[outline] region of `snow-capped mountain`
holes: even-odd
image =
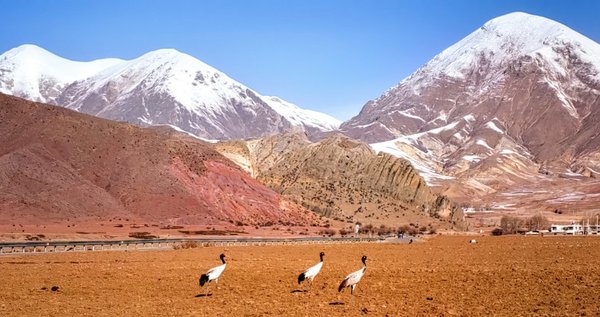
[[[489,193],[502,186],[506,187],[525,182],[534,182],[549,175],[568,175],[594,174],[600,167],[600,45],[564,25],[543,17],[517,12],[495,18],[444,51],[378,98],[367,103],[358,115],[342,125],[340,129],[350,136],[367,141],[377,150],[387,152],[410,159],[431,185],[442,184],[450,177],[459,181],[461,189]]]
[[[145,125],[170,124],[204,139],[226,139],[255,137],[293,130],[303,130],[309,133],[327,131],[337,128],[341,122],[325,114],[303,109],[275,97],[264,97],[210,66],[191,56],[172,49],[163,49],[150,52],[138,58],[127,61],[114,59],[102,60],[87,63],[65,60],[33,45],[26,45],[12,50],[0,56],[0,78],[3,92],[38,101],[48,102],[100,117]]]
[[[67,85],[78,80],[84,79],[106,68],[123,62],[122,60],[113,58],[96,60],[89,62],[81,62],[73,61],[60,57],[34,45],[23,45],[6,52],[0,56],[0,92],[40,102],[53,103]]]

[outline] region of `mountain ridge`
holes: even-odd
[[[107,59],[90,62],[75,62],[62,58],[34,45],[24,45],[0,55],[0,92],[16,95],[31,100],[51,103],[105,118],[144,125],[171,124],[205,139],[223,139],[255,137],[293,130],[302,130],[311,133],[333,130],[339,126],[340,121],[328,115],[300,108],[277,97],[266,97],[261,95],[211,66],[189,55],[173,49],[163,49],[152,51],[132,60]],[[39,64],[33,76],[18,76],[32,64]],[[68,65],[68,67],[58,67],[54,65]],[[68,74],[60,73],[66,70]]]

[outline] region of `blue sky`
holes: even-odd
[[[89,60],[108,57],[130,59],[159,48],[174,48],[202,60],[264,95],[276,95],[302,107],[324,112],[345,120],[357,114],[365,102],[376,97],[411,73],[438,53],[496,16],[518,11],[545,16],[566,25],[600,43],[600,1],[480,0],[438,0],[347,1],[329,0],[261,0],[169,1],[111,0],[93,1],[77,0],[13,1],[1,0],[3,26],[0,32],[0,53],[25,43],[38,45],[66,58],[77,60]]]

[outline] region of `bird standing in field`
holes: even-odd
[[[324,252],[320,252],[319,257],[320,255],[320,261],[316,264],[309,268],[303,272],[298,276],[298,284],[300,284],[305,280],[309,281],[311,283],[308,285],[312,286],[312,283],[315,277],[317,276],[321,269],[323,265],[323,258],[325,254]]]
[[[226,267],[225,255],[221,253],[220,257],[222,264],[211,269],[204,274],[203,273],[200,277],[199,282],[200,287],[204,286],[207,283],[211,283],[214,279],[215,283],[218,283],[219,278],[225,269]],[[207,296],[208,294],[208,285],[207,287]]]
[[[345,277],[345,278],[339,286],[338,291],[339,292],[343,291],[346,287],[350,287],[351,291],[351,294],[353,294],[355,288],[358,282],[360,281],[364,274],[366,270],[366,264],[367,256],[363,255],[361,260],[363,264],[363,267],[357,271],[351,273]]]

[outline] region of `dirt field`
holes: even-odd
[[[462,315],[466,316],[505,315],[599,316],[600,312],[600,237],[549,237],[476,237],[478,244],[468,244],[469,237],[437,237],[425,242],[409,244],[370,244],[307,246],[211,247],[172,251],[72,253],[0,257],[0,316],[52,316],[75,315],[104,316],[221,316],[435,316]],[[203,297],[197,281],[203,271],[218,264],[218,256],[222,251],[229,257],[228,266],[212,296]],[[326,253],[324,268],[309,292],[297,292],[296,276],[305,268],[315,263],[321,250]],[[346,274],[360,267],[360,256],[368,254],[368,269],[353,298],[348,291],[338,295],[337,286]],[[57,292],[50,291],[52,286],[60,286]]]

